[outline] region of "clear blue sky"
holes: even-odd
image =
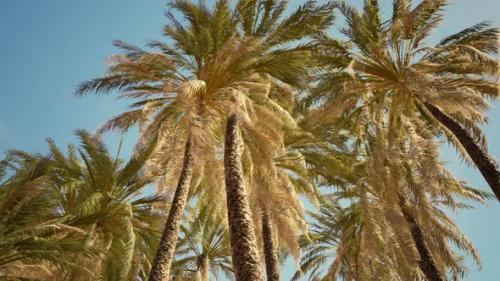
[[[122,111],[127,103],[123,101],[116,101],[113,96],[102,97],[90,96],[75,98],[72,94],[73,89],[82,81],[103,74],[106,58],[116,51],[111,44],[112,40],[119,39],[140,45],[151,39],[160,39],[166,0],[2,0],[0,7],[0,154],[13,147],[37,153],[46,151],[45,137],[53,137],[60,145],[75,141],[72,132],[79,128],[94,130],[106,119]],[[492,201],[488,207],[480,206],[474,210],[461,212],[455,216],[458,223],[479,249],[484,265],[480,272],[474,265],[470,266],[471,272],[465,280],[498,281],[500,274],[500,204]],[[435,40],[484,20],[489,20],[500,26],[500,0],[454,0],[446,12],[446,19],[431,39]],[[465,166],[456,159],[453,151],[444,146],[442,157],[456,175],[475,186],[488,189],[478,172]],[[496,159],[500,159],[500,109],[498,104],[489,112],[490,124],[484,128],[489,140],[490,152]],[[294,270],[293,263],[287,263],[283,277],[289,277]],[[125,143],[128,152],[135,139],[130,136]],[[390,7],[392,1],[380,0],[384,7]],[[116,145],[116,136],[111,136],[108,141]],[[358,5],[361,0],[351,1]],[[303,1],[294,0],[293,5]],[[386,16],[391,11],[386,9]]]

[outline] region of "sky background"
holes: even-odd
[[[107,119],[123,111],[127,104],[125,100],[117,100],[112,96],[88,96],[77,98],[71,94],[79,83],[103,74],[106,58],[117,51],[112,45],[112,40],[119,39],[141,46],[148,40],[161,38],[167,0],[0,0],[0,156],[9,149],[15,148],[33,152],[47,152],[45,139],[51,136],[58,144],[63,145],[74,141],[73,131],[77,129],[95,130]],[[465,281],[498,281],[500,274],[500,204],[492,201],[486,206],[479,206],[473,210],[462,211],[454,216],[458,224],[476,245],[483,259],[482,269],[469,262],[470,271]],[[496,26],[500,26],[500,0],[453,0],[445,13],[445,20],[430,39],[431,43],[471,25],[486,20],[492,21]],[[466,166],[457,159],[453,150],[443,145],[442,158],[456,175],[474,186],[489,190],[478,171]],[[500,107],[497,103],[489,113],[490,123],[484,130],[489,140],[490,153],[496,160],[500,158]],[[288,280],[295,270],[293,262],[288,262],[283,270],[283,280]],[[125,153],[130,152],[135,140],[135,133],[125,139]],[[391,0],[381,0],[385,15],[390,15]],[[106,138],[111,147],[115,147],[118,139],[115,134]],[[296,0],[291,3],[292,8],[303,1]],[[363,1],[355,0],[353,4],[357,5]]]

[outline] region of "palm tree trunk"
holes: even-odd
[[[177,241],[180,222],[186,203],[189,191],[190,184],[193,172],[193,159],[191,138],[189,138],[185,146],[185,150],[183,164],[177,187],[175,193],[169,212],[168,216],[159,245],[149,276],[149,281],[165,281],[169,280],[170,269],[172,262]]]
[[[466,130],[457,122],[448,116],[436,107],[428,103],[425,103],[426,108],[430,111],[434,118],[435,118],[444,126],[454,134],[475,164],[495,194],[498,200],[500,200],[500,171],[494,160],[477,144]]]
[[[198,267],[197,280],[202,281],[209,281],[209,273],[210,275],[209,268],[209,260],[207,256],[203,254],[203,255],[198,258]]]
[[[278,258],[276,246],[274,242],[273,237],[272,228],[268,212],[265,208],[262,217],[262,233],[264,248],[264,253],[266,269],[267,281],[280,281],[280,263]]]
[[[250,213],[250,209],[243,180],[243,173],[241,161],[241,156],[243,145],[239,129],[238,120],[237,115],[233,114],[228,117],[225,139],[224,164],[227,199],[228,216],[233,267],[235,273],[236,281],[264,281],[263,274],[261,270],[253,224]]]
[[[437,267],[426,242],[425,243],[425,238],[422,230],[416,221],[415,218],[408,209],[405,204],[405,199],[401,196],[399,196],[399,204],[404,217],[410,228],[410,232],[420,257],[419,266],[421,270],[429,281],[445,281]]]

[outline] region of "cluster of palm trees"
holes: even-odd
[[[479,127],[487,121],[484,111],[498,96],[498,29],[482,22],[450,36],[435,45],[427,44],[428,35],[441,22],[446,0],[425,0],[415,5],[409,0],[394,0],[391,18],[384,19],[377,0],[366,0],[361,11],[340,0],[321,4],[310,0],[289,12],[286,0],[218,0],[212,5],[202,1],[174,0],[169,3],[163,41],[151,41],[145,50],[121,41],[114,42],[121,52],[111,57],[106,75],[80,84],[76,95],[113,93],[131,100],[131,109],[107,121],[95,134],[78,130],[79,145],[61,150],[49,139],[49,155],[10,151],[0,165],[0,278],[7,280],[218,280],[222,275],[238,281],[281,280],[281,265],[288,256],[296,260],[298,269],[292,280],[459,280],[466,271],[461,250],[481,263],[474,246],[447,215],[446,209],[468,208],[471,201],[483,202],[493,195],[473,188],[450,173],[439,159],[440,140],[449,142],[466,162],[478,168],[496,196],[500,200],[500,172],[494,160],[488,155],[486,140]],[[130,160],[124,161],[108,150],[99,137],[109,130],[125,131],[138,126],[140,135]],[[344,20],[339,39],[329,36],[336,14]]]

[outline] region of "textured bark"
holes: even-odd
[[[243,145],[239,129],[237,116],[233,114],[228,117],[225,139],[224,164],[227,199],[227,204],[233,267],[236,281],[264,281],[263,274],[260,265],[253,223],[251,218],[249,205],[243,179],[243,173],[241,161],[241,156]]]
[[[477,144],[466,130],[457,122],[448,116],[436,107],[428,103],[424,103],[426,107],[437,120],[444,126],[454,134],[475,164],[495,194],[498,200],[500,200],[500,171],[494,160]]]
[[[405,199],[400,196],[399,199],[399,204],[404,217],[409,226],[412,237],[418,252],[420,256],[419,266],[421,270],[429,281],[445,281],[445,280],[438,269],[426,242],[424,234],[422,230],[416,221],[415,217],[411,213],[408,209],[405,204]]]
[[[179,226],[186,203],[193,171],[193,158],[190,138],[186,143],[183,164],[177,187],[175,193],[169,212],[168,216],[159,245],[149,276],[149,281],[168,281],[172,262],[178,237]]]
[[[265,209],[262,216],[262,233],[264,248],[264,254],[266,270],[267,280],[270,281],[280,281],[280,264],[275,243],[273,239],[273,235],[272,228],[268,212]]]

